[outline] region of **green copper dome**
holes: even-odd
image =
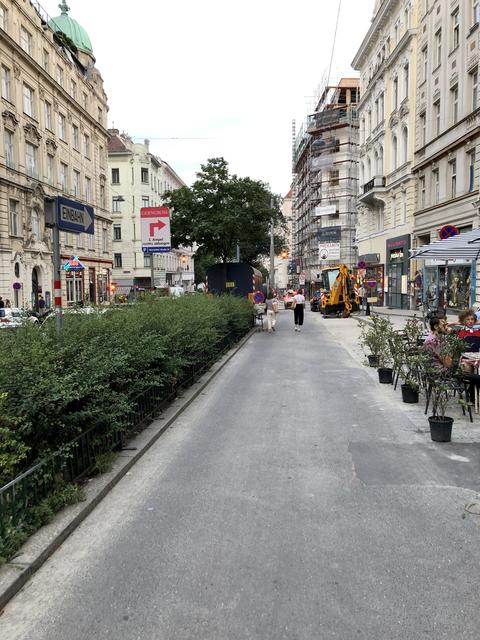
[[[68,12],[70,9],[67,5],[65,0],[58,6],[61,10],[61,15],[50,20],[49,25],[54,31],[60,31],[66,35],[75,45],[80,50],[93,55],[93,51],[90,39],[84,28],[76,21],[69,16]]]

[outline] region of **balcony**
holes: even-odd
[[[357,119],[356,107],[343,107],[345,108],[327,109],[309,116],[307,124],[307,132],[312,133],[317,132],[322,130],[326,130],[355,123]]]
[[[363,192],[358,198],[360,202],[367,204],[372,204],[376,200],[380,198],[376,197],[386,192],[386,178],[383,176],[376,175],[369,181],[363,185]]]

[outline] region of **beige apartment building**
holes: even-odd
[[[358,248],[358,259],[369,297],[379,305],[386,305],[396,308],[409,308],[412,300],[412,266],[409,261],[415,210],[416,180],[414,173],[415,123],[417,64],[418,0],[377,0],[371,26],[354,58],[352,65],[360,74],[360,102],[358,106],[360,125],[360,158],[356,240]]]
[[[140,289],[149,289],[151,285],[151,261],[153,260],[155,286],[160,287],[176,285],[183,286],[187,292],[194,289],[194,262],[192,249],[182,247],[163,254],[150,254],[142,252],[140,208],[162,206],[164,193],[185,186],[184,182],[167,162],[151,153],[148,139],[141,143],[134,143],[127,133],[120,134],[119,129],[111,129],[108,150],[109,170],[112,198],[113,240],[113,280],[117,287],[116,294],[129,295]]]
[[[480,4],[477,0],[453,0],[447,3],[439,0],[421,0],[418,24],[418,56],[416,116],[416,140],[414,172],[418,182],[417,203],[414,216],[413,247],[418,247],[438,239],[440,234],[453,227],[460,232],[478,227],[479,198],[478,191],[478,171],[480,131],[480,111],[478,79],[479,68]],[[432,305],[439,304],[454,309],[467,307],[480,297],[475,295],[477,276],[475,263],[458,261],[446,263],[427,261],[418,261],[418,268],[423,271],[424,298]]]
[[[49,307],[53,300],[52,233],[45,225],[44,198],[61,195],[93,206],[95,211],[95,235],[61,233],[61,256],[65,262],[73,255],[78,256],[85,268],[74,276],[62,270],[62,292],[64,306],[82,302],[100,303],[108,299],[111,268],[111,222],[108,208],[107,159],[108,132],[106,128],[107,100],[88,35],[80,25],[69,16],[69,8],[62,2],[60,16],[51,19],[39,4],[20,0],[0,0],[1,139],[0,154],[0,295],[11,302],[12,306],[38,308],[40,294]]]

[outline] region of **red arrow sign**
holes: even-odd
[[[150,236],[152,239],[155,235],[155,229],[161,230],[162,228],[166,226],[165,223],[161,222],[162,221],[158,221],[154,223],[151,223],[150,226]]]

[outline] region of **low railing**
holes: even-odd
[[[105,431],[105,425],[97,425],[82,433],[49,457],[41,461],[0,488],[0,540],[22,525],[29,510],[54,491],[60,482],[77,482],[94,471],[97,463],[97,457],[101,454],[121,449],[127,440],[144,429],[176,396],[180,388],[189,387],[224,354],[243,335],[236,332],[230,332],[217,343],[215,357],[205,356],[185,369],[181,378],[177,381],[166,386],[154,385],[149,387],[130,400],[131,409],[125,417],[124,426]]]
[[[368,182],[363,185],[363,193],[365,194],[374,189],[375,188],[381,188],[385,187],[386,183],[386,178],[383,176],[376,176],[373,178]]]

